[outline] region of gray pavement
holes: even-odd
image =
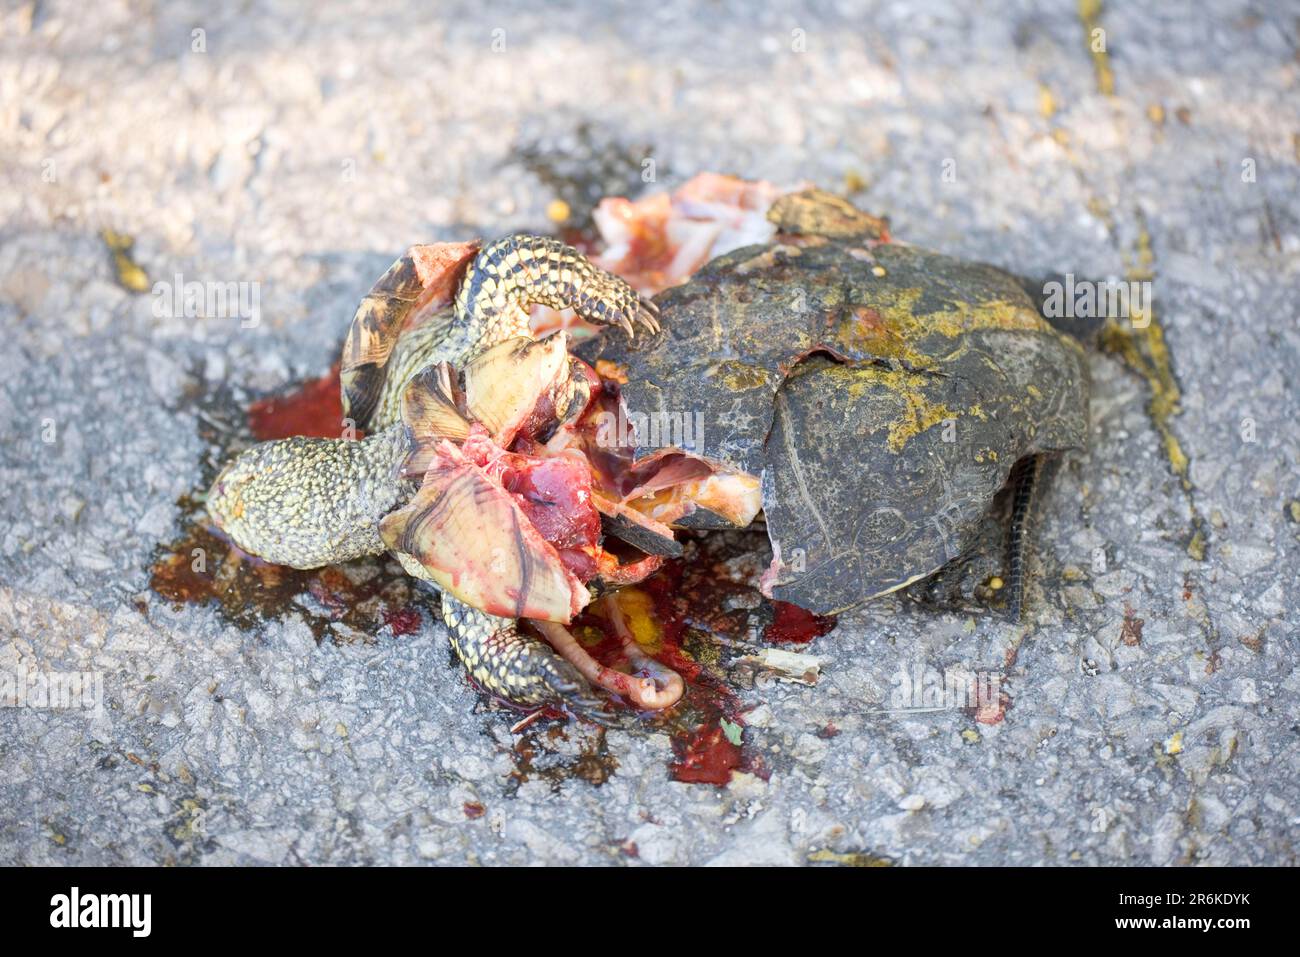
[[[1074,3],[752,4],[593,4],[285,5],[4,3],[0,27],[0,670],[17,675],[97,673],[102,708],[0,707],[0,862],[33,864],[504,863],[1295,864],[1300,827],[1300,719],[1296,595],[1300,580],[1300,330],[1300,100],[1295,7],[1289,4],[1110,3],[1086,23]],[[1093,355],[1092,449],[1063,467],[1045,503],[1028,629],[888,597],[850,616],[804,651],[821,665],[816,684],[745,681],[739,661],[764,649],[755,635],[723,658],[745,708],[744,747],[767,773],[736,772],[725,787],[674,781],[672,741],[662,727],[509,731],[513,719],[468,688],[431,613],[416,631],[317,641],[310,603],[250,629],[212,605],[175,607],[149,587],[159,547],[185,533],[183,496],[202,487],[220,450],[207,429],[246,401],[328,370],[357,299],[409,243],[551,227],[544,210],[560,194],[580,210],[584,189],[638,190],[645,158],[663,188],[708,168],[784,183],[810,179],[890,218],[897,237],[1034,276],[1152,279],[1162,336],[1118,340]],[[994,715],[955,708],[900,710],[895,675],[916,668],[994,674],[1008,697]],[[158,318],[151,286],[184,280],[258,283],[259,320]],[[132,237],[137,275],[109,255],[104,229]],[[1089,50],[1092,28],[1105,30],[1105,53]]]

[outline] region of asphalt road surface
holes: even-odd
[[[1300,331],[1300,102],[1296,19],[1274,4],[1059,3],[851,3],[759,11],[751,3],[502,5],[246,4],[220,15],[192,3],[5,3],[0,28],[0,670],[12,676],[0,715],[0,863],[598,863],[1295,864],[1300,821],[1300,718],[1296,596],[1300,591]],[[1026,628],[1013,628],[995,615],[936,610],[895,595],[871,604],[801,651],[819,666],[816,684],[746,680],[739,663],[766,646],[753,634],[719,657],[742,705],[745,761],[722,786],[676,780],[674,732],[651,723],[613,731],[542,724],[512,735],[513,716],[477,694],[450,659],[435,603],[373,630],[330,617],[306,594],[263,624],[240,622],[216,604],[174,604],[149,585],[161,549],[187,532],[186,496],[204,488],[240,405],[328,371],[356,302],[388,264],[413,242],[556,228],[546,209],[558,197],[579,217],[592,194],[672,187],[701,169],[825,186],[890,219],[898,238],[1030,275],[1151,282],[1156,333],[1118,339],[1092,352],[1091,450],[1063,465],[1044,503]],[[1001,690],[993,713],[899,700],[899,674],[991,676]],[[208,319],[168,318],[154,283],[248,283],[242,307]],[[17,683],[86,673],[99,707],[55,708],[17,700]]]

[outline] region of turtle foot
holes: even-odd
[[[526,333],[527,308],[539,304],[558,309],[571,308],[583,319],[599,325],[618,325],[633,339],[638,327],[652,334],[659,330],[658,309],[622,279],[595,266],[578,250],[550,237],[514,235],[485,246],[475,257],[457,294],[456,309],[462,323],[483,345]]]
[[[544,702],[535,714],[541,714],[558,712],[608,728],[616,726],[617,721],[614,715],[606,711],[607,700],[595,693],[580,671],[539,642],[538,652],[531,657],[536,665],[536,674],[529,676],[544,697]]]
[[[488,615],[443,592],[442,599],[443,618],[448,628],[453,649],[475,683],[489,693],[511,704],[525,709],[558,710],[601,724],[609,723],[603,712],[605,702],[595,694],[581,672],[542,641],[531,635],[520,632],[514,620]]]

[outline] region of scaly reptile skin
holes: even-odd
[[[381,552],[386,548],[379,535],[379,520],[413,494],[415,483],[398,479],[397,470],[408,449],[404,428],[396,426],[360,441],[299,437],[261,443],[240,454],[216,479],[206,501],[210,516],[240,548],[267,561],[297,568],[313,568]]]
[[[1045,456],[1036,454],[1023,460],[1015,465],[1008,480],[1012,490],[1011,514],[1007,537],[1007,604],[1008,616],[1013,623],[1018,623],[1021,617],[1025,578],[1025,545],[1029,535],[1029,528],[1034,518],[1035,500]]]
[[[561,701],[578,711],[599,720],[600,700],[592,695],[585,678],[568,662],[559,657],[549,646],[533,637],[520,632],[514,620],[495,617],[471,607],[444,593],[441,598],[443,619],[448,628],[453,648],[475,682],[482,687],[515,703],[527,706],[538,706]]]
[[[365,424],[372,433],[362,440],[294,438],[259,444],[243,453],[218,476],[206,502],[211,516],[241,549],[272,562],[305,569],[383,552],[379,520],[411,497],[418,483],[399,478],[398,469],[410,446],[405,426],[400,420],[401,396],[413,376],[442,360],[461,366],[481,350],[509,338],[528,335],[528,308],[532,303],[572,309],[589,322],[620,325],[631,334],[634,321],[653,331],[658,328],[652,311],[625,282],[596,268],[573,248],[545,237],[513,236],[485,246],[471,263],[452,307],[402,336],[395,346],[374,412]],[[591,715],[599,706],[584,678],[544,642],[520,631],[513,620],[493,617],[442,594],[443,615],[455,652],[478,684],[491,693],[527,707],[559,702]],[[408,572],[427,581],[429,576],[411,556],[397,555]]]
[[[511,236],[485,246],[474,258],[457,293],[454,305],[401,337],[394,348],[375,413],[364,426],[375,432],[399,421],[401,397],[411,379],[422,370],[443,360],[461,369],[471,357],[502,340],[529,335],[529,307],[538,304],[558,309],[571,308],[590,322],[620,326],[631,335],[634,322],[657,330],[657,321],[633,289],[620,279],[595,267],[577,250],[549,237]]]

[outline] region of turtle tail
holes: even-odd
[[[1032,523],[1036,494],[1046,457],[1039,454],[1025,457],[1017,462],[1012,470],[1009,482],[1011,490],[1011,514],[1007,538],[1007,613],[1012,622],[1019,622],[1022,612],[1025,577],[1025,554]]]

